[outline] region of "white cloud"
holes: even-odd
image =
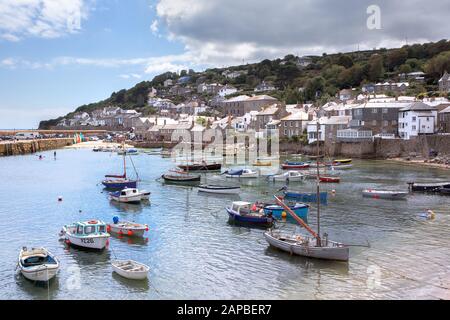
[[[10,41],[17,41],[23,38],[29,37],[55,38],[78,32],[81,28],[81,21],[87,18],[88,4],[88,0],[2,0],[0,3],[0,33],[3,34],[2,39]]]
[[[140,79],[141,77],[141,75],[132,73],[133,74],[123,74],[119,75],[120,78],[125,79]]]
[[[151,25],[150,28],[152,32],[154,35],[158,35],[159,30],[158,21],[159,20],[154,20]]]
[[[266,58],[281,57],[290,53],[302,55],[352,51],[358,49],[371,49],[375,47],[396,47],[404,45],[407,37],[409,42],[434,41],[448,37],[450,2],[446,0],[429,0],[426,6],[419,0],[409,0],[406,7],[402,1],[376,0],[381,9],[381,30],[369,30],[366,23],[368,18],[367,7],[372,4],[373,0],[285,0],[281,2],[272,0],[198,0],[194,1],[174,0],[159,0],[156,9],[159,26],[167,30],[167,40],[180,41],[185,45],[186,52],[194,58],[197,64],[224,65],[256,61]]]

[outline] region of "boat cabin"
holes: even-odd
[[[133,188],[127,188],[123,189],[120,193],[120,196],[126,196],[126,197],[138,195],[139,193],[137,189]]]
[[[107,229],[106,225],[103,221],[97,220],[93,220],[89,221],[83,222],[78,222],[74,224],[72,232],[73,233],[79,236],[85,236],[98,235],[107,233]]]
[[[234,202],[233,203],[231,209],[233,211],[241,215],[246,215],[251,214],[256,212],[252,211],[252,203],[248,202],[238,201]]]

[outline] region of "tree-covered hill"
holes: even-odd
[[[270,93],[286,103],[317,102],[323,103],[335,97],[339,90],[347,88],[361,88],[363,84],[389,80],[400,81],[399,74],[421,71],[426,73],[425,83],[412,83],[407,93],[411,95],[428,94],[436,94],[439,79],[445,71],[450,71],[450,41],[445,40],[433,43],[406,45],[401,48],[391,49],[382,49],[344,53],[330,54],[325,53],[321,56],[309,56],[312,63],[305,67],[298,66],[298,57],[290,55],[274,60],[264,60],[258,63],[248,64],[224,68],[214,68],[199,72],[188,70],[183,71],[179,74],[170,72],[164,73],[155,77],[150,81],[142,81],[129,90],[122,90],[115,92],[108,98],[102,101],[81,106],[65,117],[71,117],[74,113],[83,111],[88,112],[111,105],[118,106],[127,109],[135,109],[148,113],[154,112],[146,106],[148,94],[151,88],[161,89],[165,80],[172,79],[176,81],[181,77],[189,76],[189,80],[182,85],[191,85],[195,91],[195,86],[203,82],[212,83],[230,84],[245,92],[251,93],[255,87],[263,81],[273,84],[278,90]],[[224,70],[235,71],[242,71],[241,75],[233,79],[228,79],[223,74]],[[61,118],[41,122],[40,128],[48,127],[56,124]],[[177,102],[182,101],[183,97],[171,97]]]

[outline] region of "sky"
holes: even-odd
[[[210,67],[221,67],[283,57],[287,54],[304,55],[353,51],[358,49],[390,48],[418,42],[438,41],[450,35],[450,0],[339,0],[81,0],[0,0],[0,128],[36,128],[40,120],[62,116],[81,105],[101,100],[110,96],[112,92],[131,87],[142,80],[151,80],[155,75],[168,71],[178,71],[189,68],[200,71]]]

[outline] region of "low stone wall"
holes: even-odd
[[[0,143],[0,156],[5,156],[18,155],[29,154],[48,150],[57,149],[67,146],[73,145],[73,138],[56,138],[54,139],[44,139],[25,141],[10,142],[6,142]]]

